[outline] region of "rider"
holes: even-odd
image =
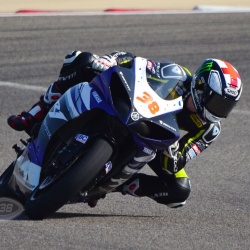
[[[218,136],[221,130],[221,119],[227,117],[240,98],[242,90],[242,85],[240,76],[238,72],[230,63],[216,59],[206,59],[201,65],[193,76],[191,74],[188,69],[172,62],[156,62],[149,59],[147,63],[147,73],[148,81],[156,84],[164,79],[166,71],[182,75],[176,93],[178,96],[182,96],[184,103],[183,110],[176,114],[179,127],[187,133],[182,136],[180,140],[165,150],[157,152],[156,157],[148,164],[157,175],[148,175],[141,173],[136,174],[118,189],[124,194],[128,194],[139,197],[147,196],[159,203],[167,205],[169,207],[176,208],[184,205],[191,191],[190,180],[184,168],[187,162],[194,158],[206,149]],[[45,94],[41,96],[40,101],[35,104],[28,112],[23,112],[19,115],[13,115],[8,118],[8,124],[14,129],[20,131],[26,131],[29,135],[35,123],[39,123],[43,120],[48,111],[59,98],[71,87],[81,82],[87,81],[91,81],[96,75],[112,66],[117,65],[128,67],[131,60],[136,56],[127,52],[114,52],[110,54],[99,57],[89,52],[73,51],[66,55],[58,80],[52,83]],[[89,203],[90,206],[96,206],[97,200]]]

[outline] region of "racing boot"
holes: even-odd
[[[130,180],[129,180],[124,184],[116,191],[120,191],[123,194],[127,194],[138,197],[148,197],[154,200],[158,203],[163,204],[171,208],[176,208],[180,207],[184,205],[190,193],[191,188],[189,179],[184,170],[179,171],[178,175],[173,175],[165,182],[160,179],[156,176],[151,176],[143,174],[137,174]]]
[[[62,95],[57,88],[57,86],[55,82],[53,82],[49,87],[45,95],[42,95],[39,102],[38,102],[27,112],[23,112],[19,115],[11,115],[7,120],[8,125],[15,130],[20,131],[24,131],[29,135],[31,135],[31,132],[34,126],[35,125],[42,122],[44,118],[50,109],[54,104],[61,96]]]
[[[50,107],[50,105],[45,105],[41,97],[41,100],[34,105],[28,112],[23,111],[20,115],[11,115],[7,120],[8,125],[12,128],[17,131],[24,131],[29,135],[31,135],[31,132],[35,124],[42,122]]]

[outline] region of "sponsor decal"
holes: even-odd
[[[191,114],[190,117],[191,119],[199,129],[200,128],[204,125],[203,124],[199,117],[195,114]]]
[[[197,143],[196,141],[196,144],[202,153],[203,149],[204,151],[207,146],[202,140],[201,140],[200,139]]]
[[[175,131],[177,130],[173,127],[165,123],[161,120],[159,120],[160,124],[161,124],[169,128],[174,131]]]
[[[16,200],[9,198],[5,197],[1,197],[0,200],[0,220],[9,220],[14,219],[21,214],[24,210],[23,205],[19,202]]]
[[[79,143],[85,144],[87,141],[89,137],[86,135],[81,134],[77,134],[75,137],[75,140],[81,142]]]
[[[139,113],[137,112],[132,112],[131,115],[131,119],[135,121],[139,120]]]
[[[112,162],[110,161],[106,163],[105,166],[105,171],[107,175],[111,170],[112,168]]]
[[[166,192],[162,192],[160,193],[155,193],[152,197],[153,199],[161,197],[167,197],[168,195],[168,193]]]
[[[205,143],[209,143],[216,139],[217,137],[220,133],[220,125],[218,122],[217,124],[213,123],[215,124],[211,124],[207,131],[205,132],[203,136],[203,141],[204,139]]]
[[[198,75],[204,72],[210,71],[212,69],[213,63],[214,62],[206,62],[208,63],[204,63],[199,70],[197,74]]]
[[[76,72],[73,73],[67,76],[63,77],[59,77],[58,80],[60,81],[64,81],[74,78],[76,76]]]
[[[145,147],[144,146],[143,152],[144,152],[149,155],[152,155],[153,151],[154,150],[149,149]]]
[[[96,101],[98,103],[102,102],[102,99],[101,98],[95,90],[92,94]]]
[[[212,133],[213,136],[217,136],[220,132],[219,128],[216,126],[214,126]]]
[[[33,185],[27,181],[25,181],[25,186],[29,188],[30,190],[34,190],[36,186],[37,185]],[[28,179],[28,176],[27,177]]]
[[[43,127],[45,132],[49,139],[51,138],[51,134],[48,127],[47,120],[45,119],[44,123],[44,127]]]
[[[199,153],[200,155],[201,151],[197,144],[193,144],[192,147],[192,148],[197,156]]]
[[[153,68],[153,64],[152,61],[148,60],[147,63],[147,67],[151,72]]]
[[[155,70],[154,65],[152,61],[148,60],[147,62],[147,66],[148,70],[149,70],[153,73],[151,74],[155,74]]]
[[[238,91],[236,89],[232,88],[225,88],[224,90],[226,94],[231,96],[236,97],[238,96]]]
[[[160,76],[160,65],[159,61],[156,65],[156,72],[155,73],[158,78],[162,78]]]
[[[197,156],[193,148],[191,148],[188,152],[190,160],[191,159],[192,159],[196,157]]]
[[[119,72],[120,75],[123,80],[123,81],[125,84],[126,87],[130,92],[131,90],[122,72]]]

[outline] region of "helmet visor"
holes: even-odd
[[[204,101],[204,105],[209,112],[214,115],[221,118],[226,118],[232,110],[234,107],[236,103],[235,100],[231,100],[216,93],[217,92],[212,92],[212,94],[207,96]]]

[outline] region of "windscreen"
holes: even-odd
[[[185,71],[178,65],[174,63],[170,62],[166,62],[158,64],[157,70],[153,74],[148,71],[147,73],[149,74],[147,78],[150,86],[160,97],[166,100],[171,100],[176,98],[182,95],[184,93],[181,89],[182,84],[187,78]]]
[[[179,78],[160,79],[148,78],[148,82],[150,87],[163,99],[168,100],[172,100],[179,97],[182,93],[180,86],[180,78],[178,77]]]

